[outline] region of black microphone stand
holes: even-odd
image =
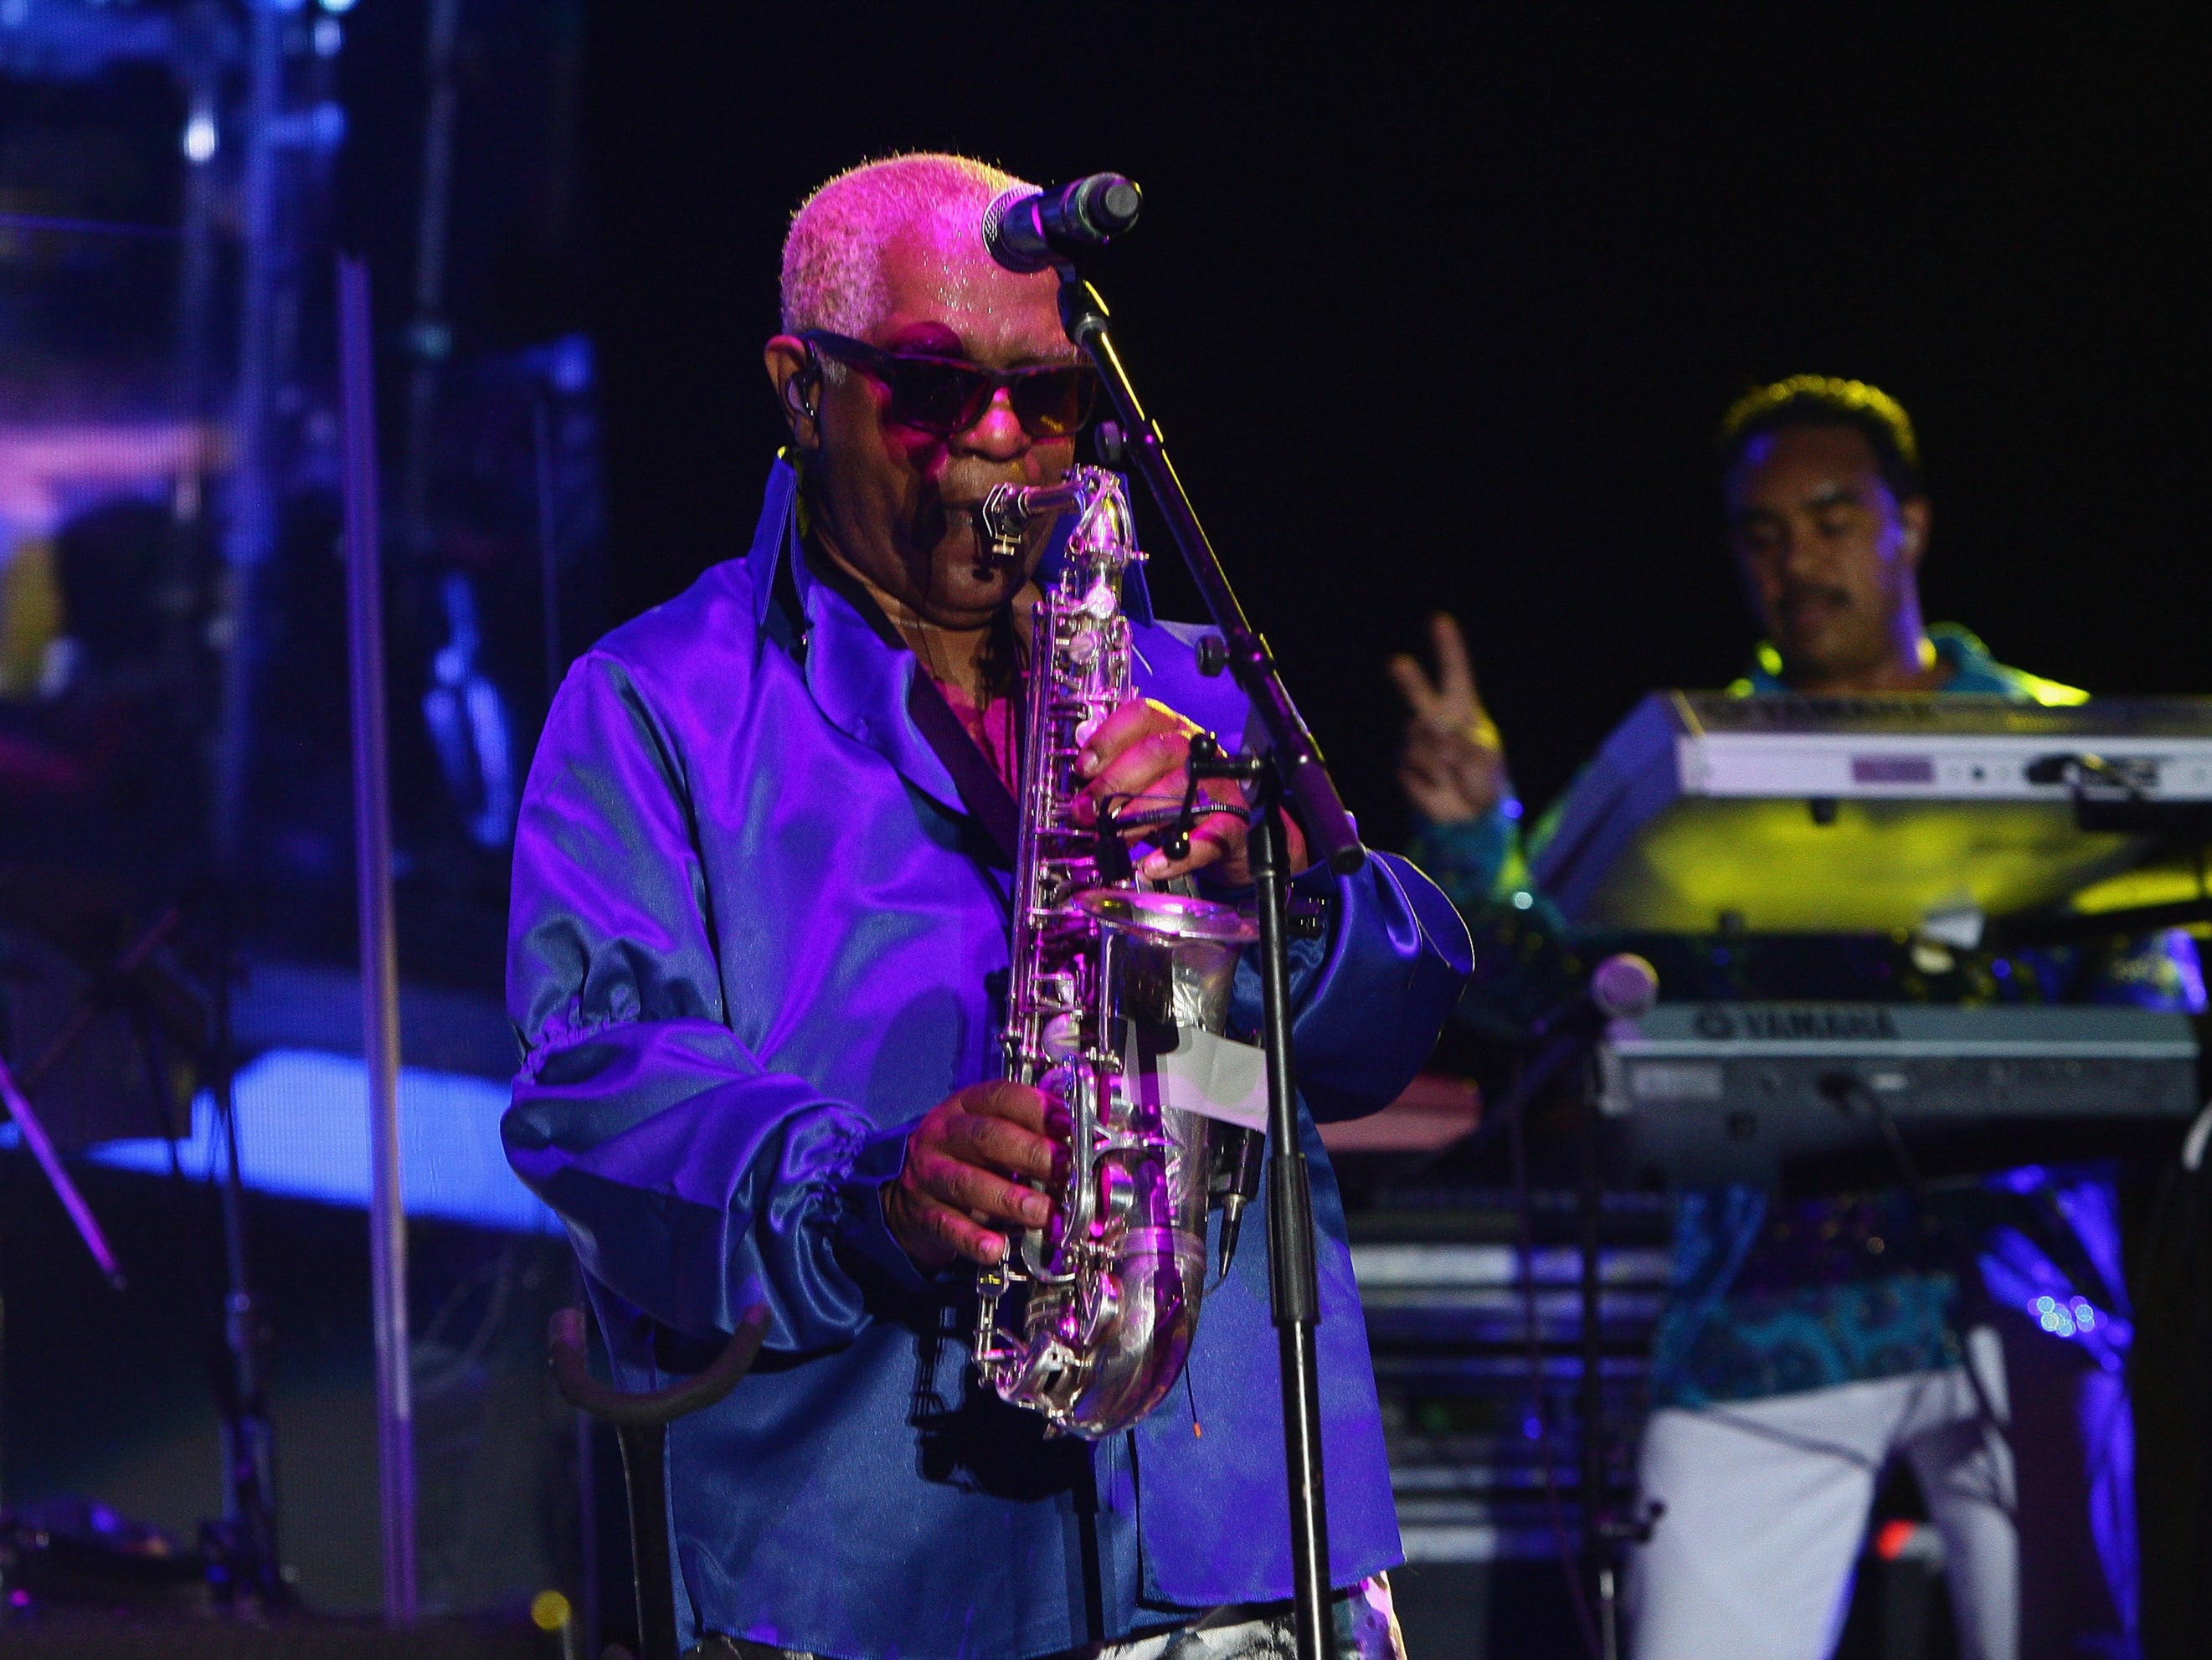
[[[1150,489],[1226,648],[1224,665],[1258,713],[1268,737],[1267,753],[1249,759],[1256,793],[1249,854],[1256,885],[1272,1147],[1267,1213],[1272,1314],[1279,1335],[1295,1602],[1298,1660],[1335,1660],[1315,1330],[1320,1315],[1310,1181],[1297,1128],[1289,994],[1287,876],[1277,807],[1287,794],[1318,857],[1340,875],[1358,871],[1366,857],[1306,724],[1289,696],[1265,641],[1250,625],[1117,354],[1102,298],[1070,263],[1060,261],[1060,313],[1067,337],[1091,358],[1105,384],[1125,435],[1127,458]]]

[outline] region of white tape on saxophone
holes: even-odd
[[[1268,1077],[1264,1052],[1258,1047],[1223,1038],[1198,1027],[1179,1026],[1170,1031],[1150,1028],[1132,1037],[1127,1073],[1147,1103],[1263,1132],[1267,1127]],[[1164,1047],[1164,1040],[1172,1036],[1174,1047]]]

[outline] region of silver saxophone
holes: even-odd
[[[1124,572],[1141,559],[1121,479],[1106,470],[1078,466],[1055,488],[997,487],[982,507],[983,530],[997,558],[1014,556],[1025,521],[1063,508],[1076,514],[1063,567],[1035,609],[1024,738],[1005,1052],[1006,1076],[1054,1096],[1067,1111],[1068,1163],[1051,1224],[1011,1236],[1006,1260],[981,1272],[973,1353],[981,1375],[1005,1401],[1042,1413],[1053,1430],[1095,1439],[1128,1429],[1161,1402],[1180,1375],[1196,1329],[1206,1274],[1206,1225],[1212,1162],[1208,1120],[1165,1104],[1146,1056],[1173,1047],[1178,1029],[1223,1033],[1239,948],[1256,936],[1254,924],[1234,909],[1134,878],[1113,825],[1079,824],[1076,754],[1100,722],[1133,696],[1130,628],[1121,603]],[[1173,812],[1118,816],[1115,824],[1158,823]],[[1018,1286],[1019,1309],[1001,1325],[1001,1302]]]

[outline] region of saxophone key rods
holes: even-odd
[[[1004,1400],[1041,1412],[1054,1430],[1094,1439],[1125,1431],[1159,1404],[1181,1374],[1196,1327],[1206,1279],[1206,1222],[1216,1154],[1210,1121],[1166,1103],[1143,1062],[1148,1043],[1172,1049],[1177,1029],[1223,1033],[1239,949],[1258,938],[1255,924],[1232,909],[1110,869],[1100,830],[1073,817],[1083,781],[1072,763],[1093,730],[1133,695],[1129,623],[1120,602],[1123,574],[1139,559],[1121,480],[1102,469],[1079,466],[1060,487],[996,489],[981,510],[993,544],[1015,547],[1030,518],[1071,508],[1079,514],[1061,570],[1040,599],[1033,626],[1033,681],[1023,754],[1012,966],[1004,1041],[1007,1077],[1051,1093],[1068,1111],[1069,1164],[1052,1223],[1013,1235],[1004,1262],[981,1272],[974,1353],[980,1373]],[[1019,1312],[1001,1323],[1002,1303],[1018,1288]],[[1118,819],[1122,826],[1154,821],[1149,813]]]

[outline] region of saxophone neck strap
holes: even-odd
[[[907,710],[916,728],[946,769],[968,816],[987,845],[978,852],[987,864],[1009,871],[1014,867],[1018,848],[1019,812],[1012,794],[918,658],[908,689]],[[829,560],[817,556],[811,543],[805,544],[810,575],[830,586],[890,648],[908,653],[907,644],[869,591]],[[800,611],[796,588],[787,575],[778,583],[776,602],[793,613]],[[1025,731],[1023,678],[1014,677],[1015,716],[1012,727],[1018,738]],[[802,616],[798,637],[804,640]]]
[[[972,821],[988,839],[994,856],[988,862],[1010,870],[1014,867],[1018,846],[1019,812],[1012,793],[918,659],[909,684],[907,703],[909,716],[946,769]],[[1018,708],[1015,731],[1022,730]]]

